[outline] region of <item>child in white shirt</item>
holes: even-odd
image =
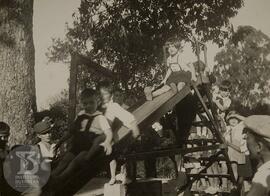
[[[114,90],[113,87],[112,82],[108,81],[104,80],[106,81],[101,81],[98,85],[97,89],[98,89],[101,96],[101,98],[102,104],[100,109],[108,120],[111,126],[112,126],[115,120],[118,119],[121,123],[132,131],[133,138],[137,138],[139,135],[139,129],[137,125],[137,122],[134,116],[129,112],[113,101],[113,94]],[[116,167],[117,165],[116,160],[112,160],[110,163],[111,179],[109,183],[111,185],[115,183],[116,181]],[[124,176],[126,173],[125,167],[122,167],[121,170]],[[126,175],[122,181],[123,184],[127,183],[126,182]],[[115,132],[114,127],[112,127],[112,128]]]
[[[168,68],[165,76],[161,83],[163,85],[162,87],[158,89],[153,91],[151,87],[146,87],[144,90],[145,95],[147,100],[152,100],[154,96],[155,97],[156,97],[170,90],[171,88],[174,93],[181,90],[185,85],[186,85],[192,81],[196,81],[196,75],[195,70],[192,64],[188,64],[184,62],[183,61],[181,56],[182,48],[181,43],[176,39],[171,39],[167,41],[169,56],[167,59],[167,66]]]

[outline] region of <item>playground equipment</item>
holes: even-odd
[[[124,126],[120,127],[115,136],[114,157],[106,157],[101,148],[99,150],[96,156],[87,167],[83,168],[73,176],[55,192],[55,195],[73,195],[86,183],[98,174],[108,164],[111,159],[121,155],[125,157],[126,160],[131,161],[144,160],[145,158],[156,157],[166,157],[178,154],[184,155],[195,152],[207,151],[211,150],[214,151],[213,155],[209,157],[201,157],[197,159],[201,162],[205,162],[205,166],[202,170],[195,174],[187,173],[188,181],[186,185],[181,187],[174,187],[179,192],[191,189],[193,183],[205,177],[212,178],[227,178],[235,185],[237,185],[230,163],[227,152],[227,147],[223,138],[220,132],[221,128],[219,121],[211,100],[212,100],[209,90],[210,87],[208,77],[200,73],[198,81],[190,86],[186,86],[179,92],[175,94],[171,91],[169,91],[157,97],[151,101],[147,101],[135,110],[134,109],[133,113],[137,120],[140,129],[151,126],[156,121],[169,111],[191,93],[191,90],[193,90],[199,105],[202,107],[202,111],[207,115],[207,118],[203,118],[201,112],[197,113],[201,120],[193,123],[193,126],[205,126],[213,133],[213,139],[209,140],[210,139],[187,140],[182,146],[145,152],[135,152],[127,154],[123,150],[132,143],[131,135],[128,129]],[[209,174],[205,171],[215,162],[219,161],[222,160],[226,162],[228,169],[228,174]],[[71,81],[76,79],[76,62],[73,58],[71,69],[73,76],[71,74]],[[200,64],[200,48],[202,44],[195,40],[197,59]],[[76,85],[71,87],[70,100],[73,101],[76,96]],[[185,144],[196,144],[196,147],[186,148]],[[71,104],[72,107],[70,111],[74,113],[75,109],[74,110],[75,105]],[[207,65],[206,51],[205,49],[205,62]],[[192,192],[198,192],[196,189]]]

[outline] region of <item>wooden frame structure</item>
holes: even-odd
[[[147,101],[133,112],[138,122],[139,127],[143,128],[150,125],[174,107],[179,102],[189,94],[192,88],[195,92],[209,120],[206,124],[211,128],[216,139],[216,144],[209,146],[200,146],[192,148],[182,149],[184,148],[177,148],[165,149],[148,152],[135,153],[131,154],[126,154],[125,157],[130,160],[138,160],[143,159],[146,157],[155,157],[168,156],[178,154],[185,154],[194,152],[218,149],[219,151],[208,159],[208,162],[205,169],[202,170],[197,174],[188,175],[190,178],[189,182],[185,188],[190,188],[191,184],[197,180],[202,176],[207,176],[214,177],[217,175],[209,175],[205,173],[207,168],[218,159],[221,154],[223,155],[222,159],[224,159],[227,163],[229,174],[223,176],[231,179],[234,184],[237,181],[234,179],[232,169],[229,163],[228,155],[226,151],[227,147],[223,138],[220,132],[220,127],[217,118],[210,100],[212,100],[208,89],[206,93],[207,98],[210,102],[211,114],[196,86],[200,85],[207,90],[207,84],[208,80],[201,73],[197,83],[191,85],[191,89],[189,86],[185,86],[181,91],[175,94],[171,90],[165,93],[156,98],[152,101]],[[95,71],[103,72],[106,77],[113,77],[113,73],[107,69],[91,61],[90,59],[77,54],[73,54],[71,59],[69,99],[70,103],[69,119],[71,123],[75,116],[77,92],[77,82],[78,66],[83,64],[90,66]],[[70,181],[65,184],[62,190],[57,191],[56,195],[58,194],[73,195],[81,186],[87,182],[97,174],[104,164],[107,164],[111,157],[106,157],[102,152],[93,162],[91,168],[84,168],[74,176]],[[116,150],[116,156],[119,156],[124,148],[130,144],[130,130],[123,126],[116,132],[115,139],[117,143],[113,146]],[[200,64],[200,57],[199,53],[200,49],[200,43],[195,41],[198,61]],[[206,123],[201,121],[196,123],[199,125]],[[73,183],[75,177],[76,180],[81,179],[75,184]],[[206,54],[205,52],[205,61],[207,64]]]

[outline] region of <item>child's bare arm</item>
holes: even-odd
[[[219,103],[219,101],[214,101],[217,106],[222,112],[226,111],[229,107],[226,106]]]
[[[113,134],[111,129],[108,129],[104,130],[104,133],[106,137],[104,143],[107,145],[111,145],[113,137]]]
[[[217,95],[213,96],[213,101],[219,109],[223,112],[229,109],[229,108],[231,104],[231,99],[229,98],[225,99],[225,100],[220,97],[220,95]],[[220,100],[223,100],[223,102],[220,102]]]
[[[100,144],[100,145],[104,147],[104,151],[106,152],[106,156],[107,155],[111,154],[112,150],[112,143],[113,135],[112,130],[106,118],[104,117],[106,116],[101,116],[100,115],[99,120],[100,127],[103,132],[105,136],[105,138],[104,142]]]
[[[172,72],[170,68],[167,70],[167,71],[165,76],[161,83],[166,83],[167,79],[168,79]]]

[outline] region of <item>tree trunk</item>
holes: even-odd
[[[26,134],[31,130],[33,113],[36,111],[35,82],[34,73],[34,55],[33,32],[33,0],[0,0],[0,80],[0,121],[5,121],[11,126],[10,144],[20,144],[26,142]]]

